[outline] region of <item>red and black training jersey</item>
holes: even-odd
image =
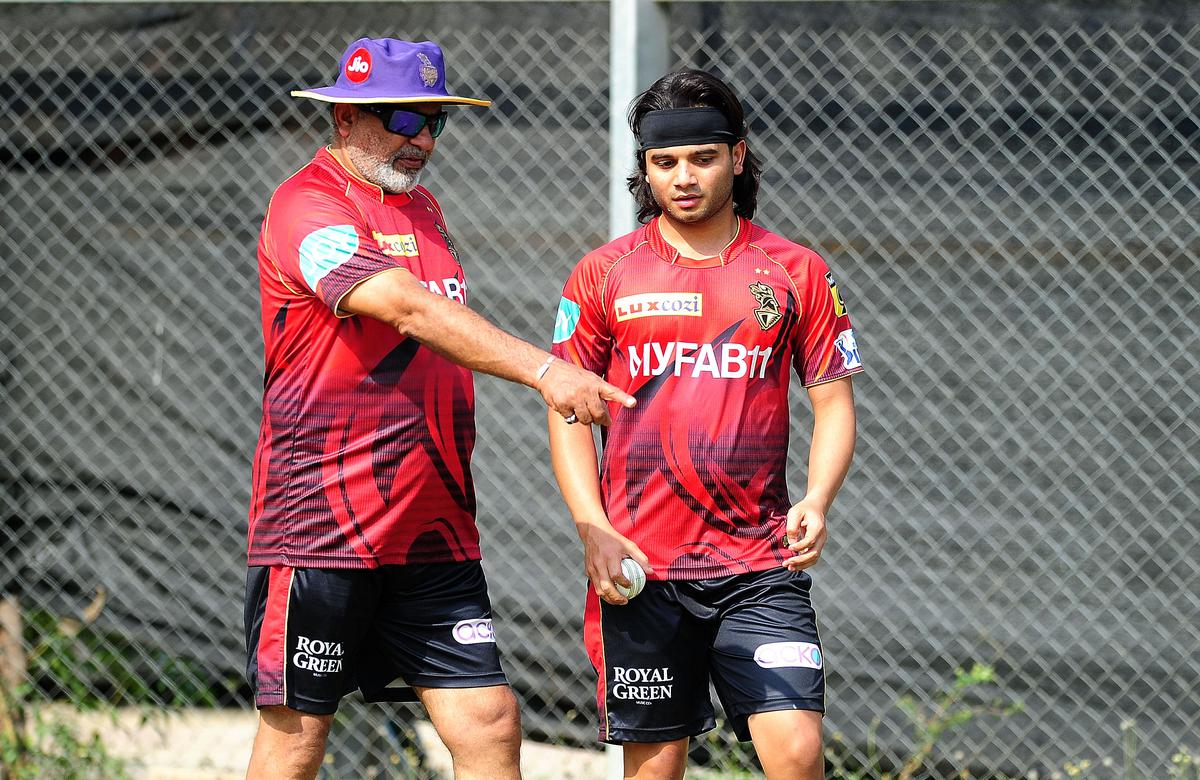
[[[249,523],[249,564],[331,568],[371,568],[387,564],[448,562],[479,559],[474,488],[468,464],[475,441],[473,381],[470,373],[376,319],[338,312],[339,301],[360,282],[389,269],[406,268],[429,290],[466,303],[466,281],[438,204],[423,187],[406,194],[388,194],[351,174],[324,148],[311,162],[276,189],[263,223],[258,252],[265,351],[265,380],[262,423],[255,457]]]
[[[793,368],[807,387],[863,370],[851,325],[830,269],[816,253],[741,219],[737,236],[719,257],[699,262],[684,258],[663,238],[656,220],[586,255],[566,282],[555,325],[553,353],[602,375],[638,398],[633,410],[610,404],[614,424],[607,430],[601,466],[602,499],[611,524],[645,551],[659,579],[699,579],[774,568],[790,555],[783,543],[789,501],[785,471],[789,437],[788,372]]]

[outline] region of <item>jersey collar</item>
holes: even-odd
[[[316,158],[321,165],[331,171],[342,183],[348,195],[351,188],[362,192],[381,203],[400,205],[406,204],[412,200],[411,193],[402,193],[394,194],[385,192],[378,186],[361,178],[344,166],[332,152],[327,145],[319,150]]]
[[[661,215],[653,220],[646,226],[647,238],[650,249],[668,263],[701,268],[729,265],[750,243],[751,222],[738,216],[738,231],[730,242],[717,256],[700,260],[683,257],[678,250],[663,238],[660,227]]]

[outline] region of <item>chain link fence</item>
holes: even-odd
[[[674,62],[718,71],[740,89],[766,170],[758,222],[822,252],[837,271],[869,370],[857,383],[861,437],[856,464],[834,511],[830,549],[813,576],[829,664],[831,777],[897,768],[921,746],[915,720],[946,701],[957,667],[986,664],[996,675],[959,691],[974,717],[936,741],[925,763],[928,776],[1052,777],[1070,762],[1090,761],[1092,776],[1168,776],[1179,751],[1200,751],[1200,352],[1200,10],[1185,3],[669,3]],[[286,91],[328,81],[344,43],[363,34],[435,39],[446,49],[453,88],[493,98],[493,108],[456,111],[426,181],[442,201],[482,313],[535,343],[548,341],[559,289],[572,263],[607,237],[607,3],[478,3],[369,5],[0,5],[0,163],[3,415],[0,419],[0,592],[21,607],[30,697],[173,707],[250,707],[241,676],[245,514],[262,387],[254,247],[267,197],[328,136],[326,112]],[[593,676],[581,647],[582,578],[578,542],[549,474],[539,400],[530,391],[480,377],[476,469],[485,557],[504,656],[531,739],[590,747],[594,734]],[[385,774],[409,713],[353,707],[334,736],[332,777]],[[692,757],[728,774],[754,765],[725,730],[698,743]],[[807,416],[798,393],[792,485],[803,485]],[[63,624],[92,607],[89,625]]]

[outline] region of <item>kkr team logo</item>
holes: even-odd
[[[436,84],[438,77],[438,71],[429,58],[423,53],[418,53],[418,57],[421,62],[420,72],[420,76],[424,85],[428,87],[432,87]]]
[[[749,289],[759,304],[759,308],[753,312],[761,329],[766,331],[776,324],[783,316],[772,287],[762,282],[756,282],[749,285]]]

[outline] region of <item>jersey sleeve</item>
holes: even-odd
[[[266,249],[284,284],[295,292],[316,295],[337,315],[339,302],[359,283],[384,271],[407,267],[403,257],[386,255],[364,224],[361,216],[349,201],[321,191],[301,191],[291,193],[280,202],[272,203],[266,226],[267,236]]]
[[[824,260],[813,252],[806,263],[799,281],[803,307],[793,354],[793,367],[805,387],[834,380],[864,370],[851,323],[837,283]]]
[[[611,354],[612,336],[607,324],[602,298],[604,281],[601,264],[586,258],[575,267],[565,284],[556,315],[551,352],[556,357],[583,367],[601,376],[606,374]]]

